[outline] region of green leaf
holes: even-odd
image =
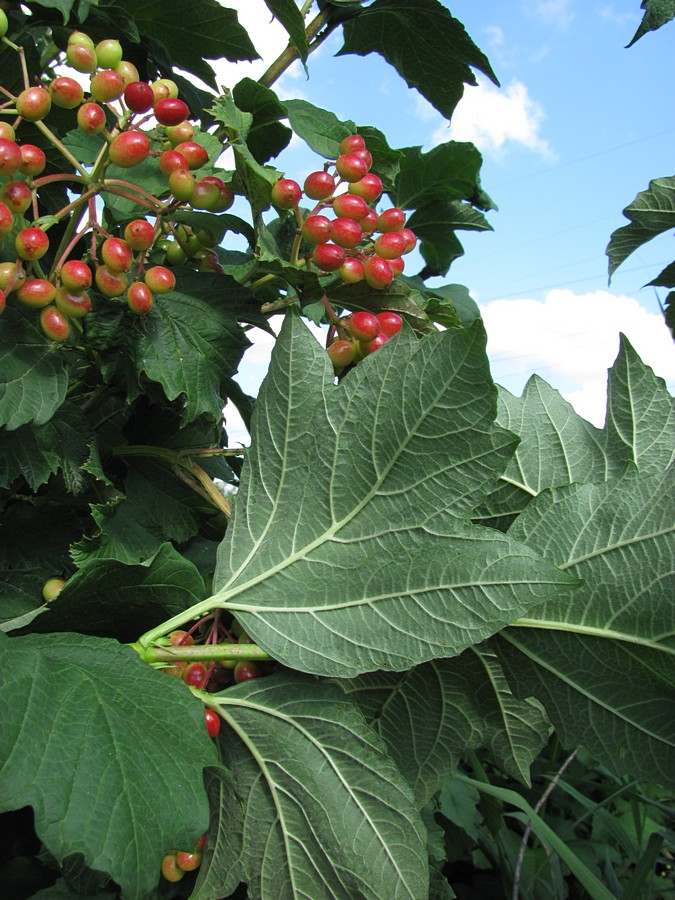
[[[308,46],[308,40],[306,35],[304,19],[294,0],[264,0],[267,6],[277,20],[282,24],[289,34],[292,44],[297,48],[300,59],[305,63],[309,51]]]
[[[7,638],[0,634],[3,664],[0,680],[0,693],[3,699],[3,727],[0,733],[0,809],[4,811],[33,806],[37,834],[61,865],[79,853],[89,867],[109,874],[129,897],[148,896],[158,880],[160,862],[168,847],[191,847],[208,826],[208,805],[201,781],[201,768],[217,762],[215,750],[204,728],[203,707],[179,681],[153,671],[128,648],[110,640],[67,634]]]
[[[472,41],[461,23],[437,0],[375,0],[375,2],[344,24],[344,44],[337,55],[354,54],[363,56],[373,52],[379,53],[393,66],[410,87],[414,87],[443,115],[449,119],[463,94],[465,83],[476,86],[477,82],[472,69],[478,69],[495,83],[499,84],[487,58]]]
[[[613,232],[606,250],[606,254],[609,260],[609,273],[610,279],[618,267],[639,247],[663,232],[675,228],[675,175],[650,181],[649,188],[639,193],[631,204],[623,210],[623,215],[630,220],[630,224],[620,227]]]
[[[609,374],[606,425],[606,453],[617,460],[634,462],[643,474],[653,474],[664,471],[673,460],[674,452],[672,437],[675,426],[675,405],[663,379],[656,376],[651,368],[643,363],[625,336],[621,335],[619,354]]]
[[[483,214],[468,203],[458,201],[426,203],[414,212],[407,223],[420,240],[420,251],[427,265],[420,274],[421,278],[445,275],[453,261],[464,254],[463,248],[455,233],[457,229],[477,231],[492,230],[492,226],[488,223]]]
[[[25,424],[42,425],[49,421],[65,399],[68,382],[66,366],[66,355],[62,349],[46,339],[38,325],[34,311],[7,306],[2,317],[3,346],[0,350],[0,425],[12,431]]]
[[[648,282],[646,286],[661,286],[669,288],[675,287],[675,261],[666,266],[659,275],[655,277],[652,281]]]
[[[621,473],[627,462],[634,462],[644,474],[663,472],[673,459],[672,434],[675,412],[664,381],[642,362],[625,337],[621,336],[619,354],[609,374],[606,425],[604,431],[599,430],[578,415],[559,393],[536,375],[529,380],[520,399],[500,388],[498,421],[502,426],[519,435],[521,442],[495,490],[477,512],[481,519],[512,521],[542,489],[578,482],[602,482]]]
[[[69,18],[75,4],[75,0],[34,0],[36,5],[49,9],[54,9],[60,12],[63,18],[63,25],[67,24]]]
[[[188,16],[183,0],[148,0],[140,5],[134,0],[118,0],[116,5],[132,14],[140,32],[163,43],[175,65],[195,74],[203,81],[215,89],[217,85],[213,70],[206,60],[226,58],[231,61],[250,60],[259,58],[246,30],[240,24],[235,10],[224,7],[215,0],[191,0]]]
[[[135,329],[130,363],[137,379],[143,375],[160,384],[169,400],[181,399],[184,405],[182,420],[186,424],[204,413],[219,421],[224,403],[221,388],[223,381],[234,373],[244,351],[250,343],[236,320],[251,297],[250,291],[227,276],[190,272],[178,270],[176,290],[160,298],[139,328],[132,322],[128,327]]]
[[[409,331],[401,332],[336,384],[326,353],[296,316],[287,316],[254,412],[252,439],[232,520],[219,554],[215,601],[234,612],[248,633],[273,657],[294,668],[319,674],[348,676],[378,669],[401,670],[435,657],[452,656],[494,632],[570,580],[530,551],[491,529],[470,526],[466,515],[492,482],[513,448],[512,435],[494,426],[495,390],[490,380],[482,327],[451,330],[416,340]]]
[[[233,98],[238,110],[250,113],[253,117],[246,141],[249,150],[256,161],[261,164],[278,155],[288,144],[292,135],[292,131],[278,120],[287,117],[285,108],[274,91],[249,78],[244,78],[233,88]],[[297,13],[297,7],[289,0],[290,4]]]
[[[48,606],[48,613],[41,616],[31,627],[30,631],[47,632],[75,632],[103,637],[115,637],[120,641],[131,642],[140,634],[157,623],[181,612],[203,599],[205,594],[204,582],[196,567],[169,544],[163,544],[153,558],[142,564],[131,565],[113,560],[94,560],[72,576],[54,601]]]
[[[675,764],[675,584],[672,571],[675,495],[672,471],[646,477],[629,465],[625,474],[604,484],[583,484],[554,489],[537,496],[508,532],[537,550],[566,571],[584,579],[584,586],[573,594],[562,589],[557,596],[534,609],[495,640],[508,677],[518,695],[534,695],[542,701],[566,747],[583,745],[614,772],[638,774],[643,778],[672,783]]]
[[[675,0],[644,0],[641,4],[642,8],[646,10],[642,20],[636,32],[627,47],[630,47],[645,34],[650,31],[656,30],[668,22],[675,18]]]
[[[247,883],[250,900],[310,897],[314,900],[352,900],[356,897],[419,898],[428,896],[428,864],[425,830],[412,802],[411,792],[356,706],[346,699],[338,687],[288,674],[251,681],[209,698],[229,727],[221,744],[224,765],[234,774],[235,790],[222,790],[217,843],[230,844],[230,853],[218,863],[224,880],[221,886],[213,868],[200,874],[193,900],[225,895],[234,882],[229,867]],[[242,815],[243,849],[235,856],[238,839],[225,836],[232,815],[236,830]]]
[[[499,663],[487,647],[477,647],[466,651],[454,660],[435,660],[402,673],[376,672],[340,683],[349,697],[359,704],[367,720],[385,742],[389,753],[414,791],[418,807],[423,806],[439,789],[448,777],[454,774],[461,759],[470,750],[489,748],[494,763],[522,782],[529,784],[529,767],[547,739],[548,722],[538,702],[517,700],[509,689]]]
[[[78,493],[83,488],[83,479],[80,469],[89,456],[88,442],[92,439],[90,429],[84,416],[75,404],[65,403],[46,424],[38,426],[25,425],[11,432],[0,428],[0,487],[8,488],[14,479],[23,475],[32,491],[36,490],[61,469],[69,492]]]
[[[438,145],[424,154],[420,147],[406,147],[392,198],[396,206],[405,209],[416,209],[426,204],[438,205],[440,209],[456,200],[470,200],[476,191],[482,156],[473,143],[449,141]],[[449,209],[455,217],[463,215],[470,227],[484,229],[489,228],[483,216],[475,211],[473,221],[468,213],[461,213],[450,205]]]
[[[317,107],[305,100],[286,100],[284,103],[292,130],[307,143],[312,150],[324,159],[336,159],[339,154],[338,146],[343,139],[357,131],[355,124],[350,121],[344,122],[338,119],[335,114],[324,109]]]
[[[424,308],[427,316],[445,327],[455,327],[458,323],[465,327],[470,327],[480,316],[479,307],[464,285],[456,284],[448,284],[438,287],[428,288],[421,279],[417,277],[408,279],[404,277],[405,281],[423,293],[426,300]]]

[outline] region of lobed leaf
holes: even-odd
[[[641,773],[642,777],[670,784],[675,768],[675,612],[672,601],[675,590],[672,511],[675,501],[672,469],[649,477],[629,466],[624,474],[603,484],[584,484],[552,489],[536,497],[509,531],[565,570],[585,580],[583,587],[573,594],[563,589],[494,640],[512,686],[520,696],[533,694],[543,702],[566,746],[582,744],[617,773]]]
[[[643,18],[634,35],[627,47],[631,46],[639,39],[647,33],[658,29],[668,22],[675,18],[675,0],[643,0],[641,6],[645,11]]]
[[[191,847],[208,826],[208,806],[200,775],[203,767],[216,763],[215,749],[205,730],[203,708],[178,680],[154,672],[129,649],[110,640],[69,634],[37,635],[9,638],[0,634],[3,662],[0,685],[3,702],[3,727],[0,733],[0,810],[6,811],[33,806],[37,834],[61,866],[80,853],[88,867],[110,874],[128,897],[146,897],[158,882],[159,864],[168,847]]]
[[[224,764],[234,777],[234,789],[211,778],[211,796],[217,790],[220,804],[217,836],[209,835],[209,843],[218,849],[199,876],[193,900],[225,895],[240,878],[248,883],[248,896],[255,900],[310,898],[317,900],[352,900],[356,897],[417,900],[428,895],[428,864],[425,829],[413,804],[409,788],[357,708],[336,686],[289,674],[250,681],[208,698],[229,726],[220,744]]]
[[[346,694],[360,706],[367,720],[383,740],[402,774],[413,789],[418,807],[422,807],[455,772],[462,757],[470,750],[489,748],[494,763],[522,782],[529,784],[529,766],[547,741],[548,721],[538,701],[519,700],[511,693],[498,661],[485,645],[468,649],[455,659],[434,660],[401,673],[375,672],[340,683]]]
[[[362,10],[359,15],[344,23],[344,44],[337,55],[352,54],[364,56],[373,52],[379,53],[393,66],[410,87],[416,88],[442,115],[449,119],[463,94],[464,84],[477,85],[473,69],[478,69],[497,85],[499,84],[487,58],[472,41],[461,23],[437,0],[376,0],[373,4]]]
[[[612,233],[606,252],[609,262],[609,277],[611,278],[618,266],[643,244],[665,231],[675,228],[675,176],[651,180],[648,189],[639,193],[633,202],[623,210],[623,215],[630,220],[630,224],[618,228]]]
[[[288,33],[292,43],[297,48],[300,59],[305,63],[309,51],[304,19],[294,0],[265,0],[267,7],[274,16],[284,27]]]
[[[418,342],[407,330],[388,342],[335,385],[327,356],[300,320],[290,314],[285,322],[254,412],[252,439],[231,524],[219,552],[214,601],[233,612],[248,632],[271,656],[294,668],[319,674],[346,676],[376,669],[402,670],[432,658],[453,656],[493,633],[570,580],[525,547],[494,531],[469,524],[466,516],[491,485],[513,449],[513,436],[494,425],[495,389],[490,380],[482,325],[429,335]]]

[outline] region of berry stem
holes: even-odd
[[[41,119],[33,123],[42,133],[53,146],[62,154],[81,176],[85,184],[91,183],[91,176],[61,141]]]
[[[265,86],[270,87],[300,55],[296,46],[290,43],[287,47],[260,78],[259,83]],[[328,10],[319,13],[309,24],[306,29],[306,35],[308,40],[310,53],[322,43],[335,26],[330,26],[330,20],[332,16],[332,12]],[[318,38],[319,32],[326,27],[325,33]]]

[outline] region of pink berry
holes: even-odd
[[[360,260],[354,257],[347,257],[339,268],[338,272],[342,280],[347,283],[357,283],[363,280],[365,275],[364,265]]]
[[[318,244],[326,243],[331,237],[333,226],[333,222],[325,216],[318,215],[308,216],[305,220],[302,227],[302,234],[305,239],[311,243]]]
[[[333,221],[332,238],[333,242],[344,248],[354,248],[361,242],[363,235],[361,226],[354,220],[350,218],[338,218]]]
[[[302,190],[299,184],[293,180],[289,179],[280,179],[272,188],[271,195],[272,203],[277,207],[281,209],[292,209],[297,206],[302,196]]]
[[[348,318],[346,325],[350,333],[358,340],[364,344],[374,339],[380,332],[380,323],[376,316],[372,313],[365,311],[357,311]]]
[[[336,161],[336,170],[342,179],[348,182],[354,182],[358,181],[364,177],[370,167],[365,160],[358,155],[358,152],[344,154],[339,156]]]
[[[351,152],[366,149],[366,144],[365,140],[361,135],[355,134],[347,137],[342,140],[338,148],[339,154],[345,154]]]
[[[374,202],[381,196],[382,190],[382,183],[380,178],[372,172],[368,172],[360,180],[350,183],[348,189],[349,193],[361,197],[367,202]]]
[[[129,168],[139,164],[147,158],[150,150],[150,140],[144,132],[132,130],[123,132],[114,137],[109,146],[109,158],[112,163],[122,168]]]
[[[379,290],[386,288],[393,282],[393,274],[391,268],[386,260],[378,256],[372,256],[365,262],[365,281],[373,288]]]
[[[348,193],[339,195],[333,199],[333,209],[337,216],[353,219],[360,222],[370,211],[366,201],[362,198]]]
[[[386,259],[394,259],[401,256],[405,251],[407,244],[406,238],[398,232],[393,231],[382,234],[375,240],[374,247],[376,254]]]
[[[385,210],[378,216],[377,225],[377,230],[381,232],[392,232],[399,231],[404,226],[406,219],[406,215],[404,211],[398,208],[390,208]]]
[[[385,310],[378,313],[377,317],[380,324],[381,333],[385,334],[388,337],[392,337],[400,331],[402,327],[402,319],[400,315],[392,311]]]
[[[345,254],[343,249],[337,245],[332,243],[324,243],[317,246],[312,255],[312,259],[316,266],[322,271],[337,271],[345,260]]]
[[[166,97],[160,100],[155,103],[153,111],[155,117],[160,124],[167,126],[175,126],[186,120],[189,114],[189,108],[185,102],[177,98]]]
[[[304,185],[304,192],[308,198],[319,200],[325,200],[332,196],[335,189],[335,179],[330,173],[323,171],[318,171],[309,174],[305,180]]]

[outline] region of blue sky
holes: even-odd
[[[519,394],[529,374],[537,370],[590,420],[602,425],[607,368],[616,355],[619,329],[625,333],[646,361],[675,388],[675,351],[662,322],[654,289],[641,287],[674,258],[672,234],[657,238],[625,261],[608,288],[605,249],[612,231],[626,222],[620,211],[654,178],[673,174],[675,22],[649,34],[625,50],[642,17],[639,0],[488,0],[445,3],[489,58],[502,87],[498,89],[482,78],[478,87],[468,87],[450,125],[379,57],[334,57],[342,42],[336,33],[309,60],[309,80],[298,63],[275,86],[282,98],[301,97],[335,112],[339,117],[377,126],[387,135],[392,146],[422,145],[427,149],[446,139],[474,141],[483,154],[482,184],[500,209],[489,214],[494,233],[459,233],[466,252],[442,281],[467,285],[484,312],[494,379]],[[261,0],[221,0],[223,5],[237,7],[266,63],[284,46],[284,34]],[[298,140],[274,163],[299,182],[321,162]],[[241,379],[245,388],[253,392],[265,368],[270,345],[263,340],[247,356]],[[219,67],[221,83],[231,86],[246,73],[257,78],[264,65]]]

